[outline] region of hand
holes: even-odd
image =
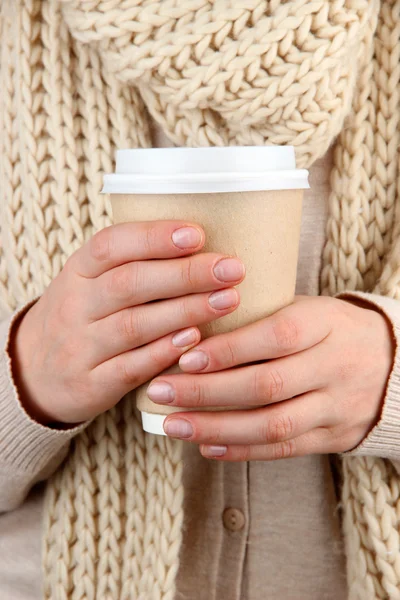
[[[156,402],[166,398],[172,406],[192,407],[247,406],[251,409],[226,412],[184,412],[167,417],[164,427],[168,434],[200,444],[200,451],[204,456],[233,461],[254,460],[268,460],[309,454],[343,452],[356,447],[378,421],[393,360],[393,336],[385,317],[381,313],[346,301],[322,297],[299,297],[293,304],[270,317],[246,327],[202,341],[197,347],[180,357],[180,367],[187,373],[166,376],[155,380],[148,390],[149,397]],[[265,362],[239,367],[256,361]]]
[[[44,424],[54,422],[71,424],[87,420],[112,407],[127,393],[178,361],[181,354],[201,340],[197,325],[212,321],[235,310],[239,302],[238,292],[231,287],[243,280],[244,268],[240,261],[209,253],[192,254],[204,246],[204,233],[200,227],[177,221],[160,221],[148,223],[131,223],[116,225],[102,230],[68,260],[64,268],[36,304],[32,306],[19,323],[11,348],[13,370],[22,403],[32,417]]]

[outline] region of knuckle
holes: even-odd
[[[187,325],[191,325],[196,324],[199,320],[200,315],[198,306],[195,304],[191,298],[182,298],[178,306],[178,311],[181,321],[183,317],[183,323]]]
[[[273,444],[288,440],[293,436],[294,428],[293,418],[289,415],[277,415],[267,419],[262,430],[262,439],[267,443]]]
[[[135,346],[141,346],[148,341],[148,334],[151,329],[148,317],[146,317],[146,310],[141,307],[135,307],[132,311],[132,326],[134,338]]]
[[[226,336],[224,347],[225,345],[225,351],[226,361],[227,367],[234,365],[237,363],[236,358],[237,349],[236,349],[235,345],[232,340],[227,337]]]
[[[148,358],[154,372],[158,374],[173,361],[168,356],[163,348],[158,344],[151,344],[147,347],[148,353]]]
[[[137,330],[136,319],[134,310],[129,310],[125,311],[120,311],[116,321],[116,326],[118,337],[130,341],[137,338]]]
[[[136,264],[134,267],[128,270],[126,266],[113,269],[108,277],[107,286],[107,293],[113,297],[119,299],[124,299],[133,297],[136,286],[135,286],[137,274]]]
[[[295,320],[286,316],[280,316],[275,318],[271,328],[274,336],[274,340],[278,350],[284,353],[292,351],[298,346],[299,336],[299,331],[298,326]]]
[[[295,441],[292,439],[284,441],[275,444],[271,447],[273,460],[279,460],[284,459],[291,458],[295,456]]]
[[[80,251],[75,251],[74,253],[69,256],[65,262],[62,270],[63,274],[69,276],[73,274],[74,276],[76,273],[76,265],[78,264],[80,255]]]
[[[50,364],[47,357],[47,366],[60,374],[61,378],[65,385],[65,388],[71,398],[88,399],[92,396],[94,389],[94,384],[90,377],[90,368],[86,363],[85,359],[78,361],[76,351],[77,343],[77,339],[68,339],[51,359]],[[84,351],[83,355],[87,354]]]
[[[143,238],[143,243],[145,252],[150,256],[153,254],[158,242],[160,235],[159,229],[156,224],[151,222],[146,224],[146,226]]]
[[[113,233],[113,226],[104,229],[94,234],[89,243],[89,250],[91,257],[97,261],[102,262],[108,262],[112,257],[114,253],[115,249],[115,236]]]
[[[237,358],[238,350],[232,340],[228,339],[228,333],[226,339],[222,339],[223,343],[220,349],[216,347],[213,347],[212,342],[207,349],[207,347],[204,348],[210,356],[210,365],[212,368],[212,370],[220,370],[227,369],[231,367],[236,366],[239,362]]]
[[[192,291],[197,290],[198,286],[198,278],[196,266],[196,260],[194,257],[185,260],[182,264],[181,269],[181,279],[183,284],[187,290]]]
[[[220,445],[223,443],[223,431],[219,425],[213,425],[213,429],[206,426],[204,429],[204,435],[201,437],[205,438],[203,443],[209,444]]]
[[[122,355],[116,363],[117,375],[118,379],[125,385],[133,389],[137,387],[142,383],[140,375],[135,368],[134,364],[132,362]]]
[[[206,395],[204,391],[204,388],[197,383],[196,378],[190,378],[189,381],[188,386],[186,390],[187,397],[190,401],[190,407],[204,407],[206,404]]]
[[[255,397],[260,404],[269,403],[281,399],[284,391],[284,381],[282,376],[277,368],[268,368],[264,365],[262,365],[255,369]]]

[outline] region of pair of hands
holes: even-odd
[[[252,325],[202,341],[197,326],[228,314],[237,308],[240,296],[233,286],[241,282],[245,275],[243,265],[236,259],[212,253],[197,253],[204,244],[205,236],[200,226],[176,221],[114,225],[98,233],[69,259],[61,273],[18,323],[11,347],[13,370],[22,403],[30,415],[44,425],[57,422],[60,426],[69,426],[92,418],[114,406],[127,392],[156,377],[147,391],[153,401],[183,407],[249,406],[246,410],[222,412],[183,412],[169,416],[164,424],[167,434],[200,444],[202,455],[227,460],[268,460],[305,454],[342,452],[356,447],[378,420],[393,359],[393,342],[389,324],[379,312],[338,299],[300,297],[290,306]],[[185,374],[156,376],[178,361]]]

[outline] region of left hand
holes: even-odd
[[[169,435],[200,444],[202,456],[232,461],[268,460],[312,454],[345,452],[356,447],[379,420],[388,380],[394,359],[394,341],[390,326],[384,315],[366,305],[325,297],[297,297],[294,303],[269,317],[233,332],[216,336],[203,341],[180,358],[180,367],[186,373],[157,377],[147,392],[152,401],[160,402],[163,388],[169,405],[195,408],[233,406],[250,408],[219,412],[181,412],[168,416],[163,427]]]

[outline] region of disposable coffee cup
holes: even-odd
[[[266,317],[292,302],[294,298],[304,189],[309,188],[307,170],[296,169],[294,148],[289,146],[232,147],[203,148],[165,148],[121,150],[117,152],[116,173],[105,175],[103,193],[110,193],[114,223],[177,219],[200,224],[205,229],[206,241],[202,251],[219,253],[239,257],[246,266],[246,277],[238,287],[241,299],[239,307],[231,314],[199,327],[203,339],[218,334],[228,332]],[[191,409],[156,405],[147,397],[148,382],[136,389],[136,404],[141,413],[144,431],[164,435],[163,424],[167,414]],[[181,372],[177,364],[163,373]],[[237,407],[218,408],[212,410],[229,410]]]

